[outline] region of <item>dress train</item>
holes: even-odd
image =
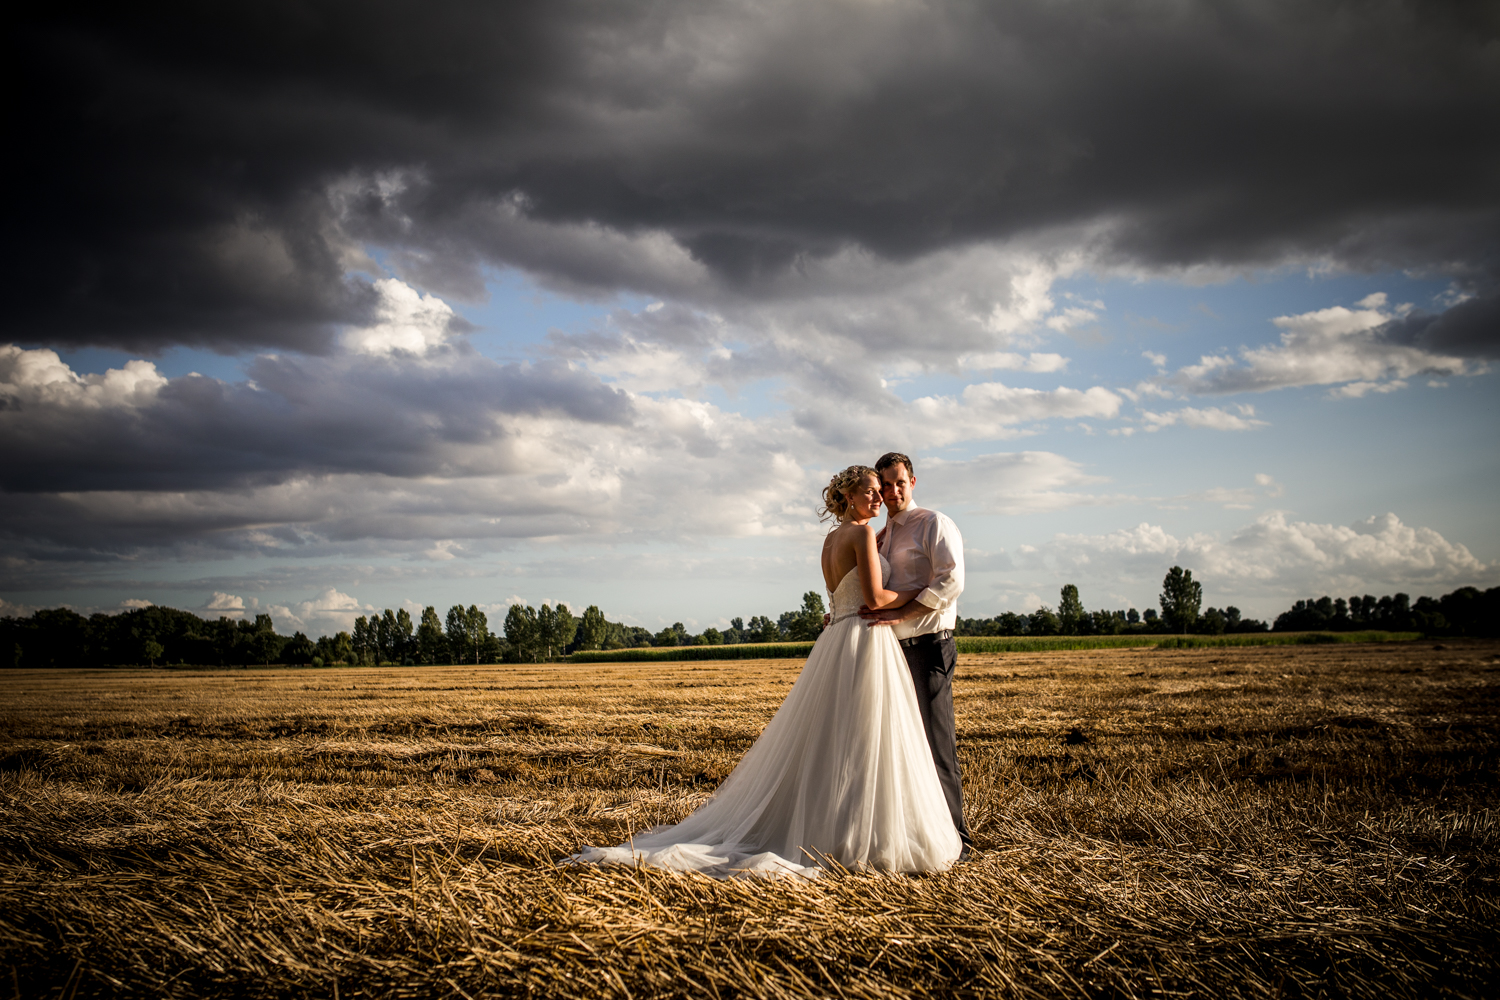
[[[856,615],[860,603],[857,571],[850,571],[833,594],[835,620],[819,638],[794,686],[759,738],[709,801],[677,825],[658,826],[616,847],[583,847],[569,863],[640,864],[725,877],[796,875],[815,877],[834,864],[853,870],[877,869],[904,872],[945,870],[958,857],[962,847],[936,773],[904,656],[889,627],[870,627]]]

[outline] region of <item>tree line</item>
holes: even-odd
[[[1481,591],[1474,587],[1463,587],[1437,598],[1422,596],[1413,603],[1405,592],[1376,599],[1373,595],[1299,600],[1287,611],[1278,616],[1274,624],[1275,631],[1307,631],[1316,630],[1349,631],[1368,629],[1399,631],[1418,631],[1431,635],[1458,636],[1492,636],[1500,634],[1500,586]]]
[[[821,630],[825,607],[819,594],[804,593],[802,608],[782,613],[775,621],[765,616],[732,619],[729,629],[707,628],[693,635],[678,621],[654,633],[646,628],[609,621],[595,604],[576,617],[566,604],[512,605],[494,632],[488,615],[476,605],[454,605],[441,619],[434,605],[425,607],[415,621],[405,608],[357,617],[351,629],[313,640],[299,630],[289,637],[277,633],[271,615],[257,614],[252,620],[204,619],[194,613],[161,606],[84,617],[68,608],[42,609],[27,617],[0,617],[0,652],[6,666],[35,668],[128,665],[242,666],[271,663],[314,666],[394,664],[427,665],[539,662],[580,650],[814,640]]]
[[[66,608],[42,609],[27,617],[0,617],[0,654],[10,667],[85,667],[130,664],[154,665],[173,663],[222,666],[279,663],[311,663],[316,645],[300,632],[289,638],[276,633],[270,615],[256,615],[253,620],[205,619],[187,611],[155,605],[112,615],[99,613],[86,617]]]
[[[1500,586],[1483,592],[1473,587],[1460,588],[1439,598],[1419,597],[1414,605],[1406,593],[1376,599],[1372,596],[1298,601],[1272,623],[1246,618],[1236,606],[1202,608],[1202,587],[1189,570],[1174,565],[1164,577],[1159,599],[1160,613],[1154,608],[1086,611],[1075,584],[1063,585],[1057,609],[1044,605],[1028,615],[1008,612],[992,618],[960,618],[955,634],[967,636],[1028,636],[1148,634],[1218,634],[1275,631],[1348,631],[1374,629],[1452,636],[1492,636],[1500,634]]]
[[[271,616],[262,613],[250,620],[204,619],[190,612],[159,606],[85,617],[67,608],[43,609],[28,617],[0,617],[0,653],[10,667],[58,667],[148,664],[223,666],[266,664],[356,665],[391,664],[422,665],[540,662],[581,650],[815,640],[823,628],[824,602],[816,591],[804,593],[802,606],[776,617],[733,618],[728,629],[706,628],[694,635],[679,621],[657,631],[607,620],[595,604],[576,617],[566,604],[511,605],[495,632],[487,615],[475,605],[453,605],[442,618],[433,605],[424,608],[415,622],[406,608],[357,617],[352,629],[312,640],[299,630],[289,637],[277,634]],[[1157,608],[1086,610],[1076,584],[1062,586],[1056,609],[1044,605],[1028,615],[1007,612],[992,618],[960,618],[956,631],[963,636],[1028,636],[1259,632],[1381,629],[1449,636],[1492,636],[1500,634],[1500,588],[1463,587],[1437,598],[1423,596],[1413,602],[1406,593],[1298,600],[1271,623],[1245,618],[1235,606],[1202,608],[1202,587],[1189,570],[1174,565],[1164,577]]]

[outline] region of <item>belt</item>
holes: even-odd
[[[928,642],[942,642],[952,638],[953,632],[949,628],[936,632],[919,635],[899,640],[899,644],[904,647],[909,647]]]

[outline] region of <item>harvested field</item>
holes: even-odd
[[[0,700],[0,973],[20,996],[472,997],[831,996],[1411,997],[1488,995],[1497,976],[1500,641],[966,654],[955,685],[970,816],[983,858],[935,877],[835,875],[816,882],[724,883],[650,870],[559,868],[552,863],[584,842],[617,843],[632,831],[681,817],[712,792],[763,726],[802,665],[798,660],[327,670],[7,672]]]

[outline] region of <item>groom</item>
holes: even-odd
[[[879,538],[879,548],[890,564],[892,574],[885,587],[897,591],[921,591],[913,600],[902,607],[887,611],[860,610],[865,620],[890,622],[904,653],[913,679],[922,719],[944,794],[963,845],[961,860],[969,857],[973,842],[964,819],[960,769],[958,764],[951,682],[956,662],[956,646],[953,635],[957,620],[957,599],[964,586],[964,567],[961,535],[953,521],[944,514],[915,505],[911,494],[916,480],[910,458],[894,451],[879,458],[875,467],[882,480],[882,497],[888,512],[887,524]]]

